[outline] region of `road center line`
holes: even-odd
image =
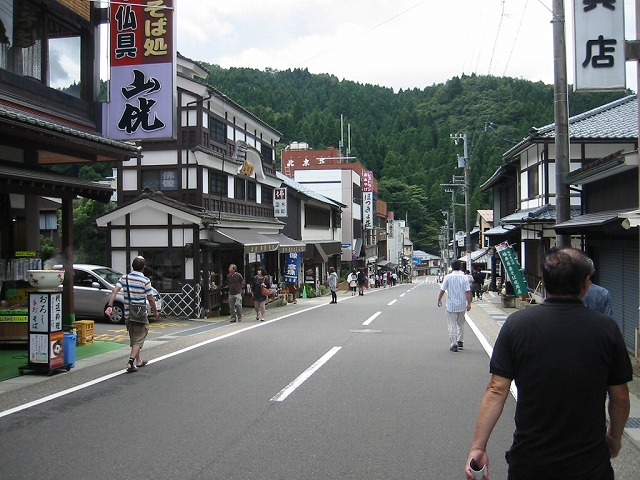
[[[393,300],[386,305],[390,306],[393,305],[397,300],[398,299],[395,299]]]
[[[342,347],[334,347],[324,355],[310,367],[276,395],[269,400],[279,402],[283,401],[318,370],[323,365],[337,353]]]
[[[378,311],[366,320],[362,325],[367,326],[378,316],[383,312]]]

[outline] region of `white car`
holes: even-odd
[[[77,318],[82,319],[83,317],[97,319],[104,319],[115,324],[124,322],[124,308],[126,292],[126,288],[120,290],[116,296],[110,317],[104,314],[112,291],[116,283],[123,274],[109,267],[87,264],[74,264],[74,306],[73,310]],[[153,295],[159,312],[162,312],[162,302],[159,292],[153,287]],[[62,269],[63,265],[55,265],[53,269]]]

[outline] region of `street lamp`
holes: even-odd
[[[468,144],[467,133],[461,134],[451,134],[449,138],[453,139],[455,144],[458,145],[461,139],[463,141],[464,155],[463,157],[458,156],[459,168],[461,163],[464,170],[464,186],[465,208],[465,223],[466,243],[467,269],[471,271],[471,251],[470,218],[470,189],[469,166]]]

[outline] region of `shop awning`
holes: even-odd
[[[243,245],[245,253],[257,253],[278,250],[278,241],[249,229],[223,228],[214,229],[214,240],[223,244],[233,242]]]
[[[305,242],[307,246],[305,251],[304,258],[313,259],[315,263],[326,263],[329,259],[329,257],[342,254],[341,241],[325,240],[321,240],[313,241],[309,240]]]
[[[293,239],[283,234],[279,233],[280,234],[263,234],[263,236],[270,238],[277,242],[278,242],[278,252],[283,253],[300,252],[305,251],[306,247],[307,247],[305,243],[298,240]]]
[[[507,225],[499,225],[489,229],[483,232],[484,236],[495,237],[499,237],[506,236],[512,233],[514,233],[520,230],[520,227],[515,225],[505,224]]]
[[[60,198],[73,198],[79,196],[96,200],[105,203],[109,202],[114,190],[108,185],[88,181],[65,175],[37,166],[28,166],[18,163],[6,161],[0,161],[0,190],[8,193],[27,194]]]
[[[580,215],[575,217],[567,221],[558,224],[553,227],[557,232],[568,234],[578,234],[590,232],[597,232],[612,233],[619,230],[628,229],[630,225],[625,226],[624,220],[633,217],[634,211],[606,211],[602,212]]]
[[[482,250],[477,250],[473,252],[470,252],[471,260],[471,262],[477,262],[482,259],[487,255],[488,249],[480,249]],[[458,259],[459,261],[466,262],[467,260],[467,255],[465,254]]]

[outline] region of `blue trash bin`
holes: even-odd
[[[64,333],[64,341],[63,345],[64,351],[64,365],[70,365],[72,368],[75,367],[76,357],[76,349],[77,335],[70,333]]]

